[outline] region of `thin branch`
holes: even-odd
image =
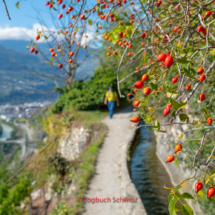
[[[3,1],[7,15],[9,20],[11,20],[7,7],[5,0],[3,0]]]
[[[203,142],[206,135],[206,134],[212,129],[214,128],[210,128],[210,129],[206,130],[203,135],[200,146],[195,155],[194,156],[193,163],[192,167],[195,168],[195,163],[196,157],[200,151],[203,146]]]
[[[206,162],[208,163],[212,156],[215,150],[215,147],[214,147],[211,153],[211,154]]]

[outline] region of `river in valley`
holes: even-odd
[[[168,196],[170,191],[163,188],[166,183],[166,187],[173,187],[172,182],[171,184],[170,178],[166,170],[156,154],[156,143],[154,135],[145,128],[143,126],[138,132],[138,133],[131,149],[131,160],[129,163],[131,177],[134,184],[139,194],[148,215],[169,215],[168,206]]]
[[[11,131],[14,129],[6,124],[2,123],[1,122],[2,130],[2,134],[0,136],[0,141],[4,141],[8,139],[9,137],[10,139]]]

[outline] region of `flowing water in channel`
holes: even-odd
[[[172,182],[171,184],[170,178],[166,170],[156,154],[156,144],[155,139],[153,134],[149,132],[146,128],[142,127],[137,135],[134,143],[131,149],[131,160],[129,164],[130,166],[130,172],[132,180],[139,194],[144,205],[146,211],[148,215],[169,215],[168,208],[168,200],[169,190],[163,189],[164,183],[168,187],[173,187]]]

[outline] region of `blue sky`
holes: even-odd
[[[20,9],[17,9],[15,6],[18,0],[6,0],[7,6],[12,20],[8,20],[4,7],[2,2],[0,2],[1,6],[0,7],[0,26],[3,27],[7,26],[14,27],[20,27],[31,28],[34,23],[38,23],[37,16],[37,11],[42,13],[45,18],[47,17],[47,20],[49,20],[49,24],[51,24],[49,14],[49,8],[45,5],[46,1],[42,0],[31,0],[21,1],[20,4]],[[36,12],[34,9],[35,7],[37,10]]]
[[[5,40],[9,39],[16,40],[29,40],[35,37],[36,33],[36,29],[40,27],[38,18],[38,13],[41,13],[43,17],[46,21],[48,27],[53,27],[53,25],[49,12],[49,7],[45,5],[46,1],[42,0],[24,0],[20,1],[19,9],[17,9],[15,5],[19,1],[17,0],[6,0],[7,5],[11,20],[8,19],[4,6],[2,2],[0,2],[0,40]],[[25,36],[28,35],[28,37]]]
[[[0,0],[0,40],[29,40],[35,38],[37,29],[42,30],[43,26],[40,25],[40,21],[37,19],[40,13],[46,23],[47,27],[53,29],[54,27],[53,21],[58,23],[58,16],[59,12],[50,9],[46,4],[46,0],[21,0],[19,6],[18,10],[15,5],[19,0],[6,0],[7,5],[11,19],[10,21],[8,18],[5,9],[2,2]],[[87,9],[92,8],[92,5],[97,2],[94,0],[87,0]],[[68,25],[68,20],[66,16],[64,16],[61,21],[65,21],[67,27]],[[54,14],[54,18],[56,16],[53,20],[50,14],[50,10]],[[81,5],[73,0],[74,3],[77,7]],[[64,10],[63,9],[61,4],[60,6],[60,11]],[[64,1],[64,3],[69,2],[71,0]],[[58,8],[58,5],[55,6]]]

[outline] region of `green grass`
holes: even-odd
[[[64,200],[60,202],[54,209],[51,214],[52,215],[74,215],[75,213],[73,209],[66,204]]]
[[[68,121],[70,125],[71,122],[76,121],[85,127],[91,129],[91,137],[90,141],[83,151],[79,158],[69,163],[71,169],[75,169],[72,175],[74,176],[70,177],[71,172],[67,172],[66,181],[69,176],[75,185],[76,189],[68,198],[73,198],[72,202],[67,201],[67,198],[64,199],[57,205],[51,214],[53,215],[57,214],[61,215],[73,215],[80,214],[84,209],[84,202],[78,202],[77,199],[79,197],[83,198],[86,193],[89,184],[89,180],[94,176],[95,172],[95,166],[100,147],[104,140],[105,136],[107,132],[107,128],[101,121],[109,114],[107,109],[104,111],[81,111],[69,110],[64,112],[55,119],[58,120],[60,116],[62,122]],[[57,184],[57,175],[51,170],[48,162],[48,158],[54,156],[58,146],[59,138],[55,143],[51,144],[46,150],[35,159],[32,163],[21,175],[29,175],[35,178],[35,174],[37,183],[34,186],[34,190],[43,187],[50,179],[50,175],[54,175],[52,179],[57,186],[56,189],[62,189],[62,184]],[[36,127],[38,122],[41,123],[36,119],[40,118],[40,114],[37,113],[31,122]],[[67,188],[71,183],[66,182],[63,189],[66,193]],[[42,141],[37,143],[39,148],[43,147],[44,143]],[[95,131],[99,131],[96,135]],[[64,126],[64,123],[61,124]]]
[[[88,149],[82,153],[81,158],[83,161],[80,165],[80,173],[75,176],[74,180],[78,182],[78,186],[77,190],[75,194],[75,204],[74,208],[75,214],[80,213],[78,212],[83,212],[84,207],[84,203],[83,201],[79,202],[76,200],[79,198],[84,198],[84,196],[88,188],[89,179],[94,176],[95,172],[95,165],[97,160],[99,149],[103,142],[105,138],[106,134],[106,132],[104,132],[100,134],[100,136],[99,140],[89,145]]]
[[[17,159],[17,161],[20,157],[22,152],[22,148],[21,145],[17,145],[14,150],[9,160],[9,163],[11,163],[15,160]]]
[[[108,115],[108,111],[107,110],[105,111],[101,111],[98,110],[94,111],[71,111],[71,117],[74,117],[74,119],[81,122],[85,124],[100,122],[102,120]]]
[[[81,122],[85,124],[101,122],[107,115],[108,117],[109,111],[108,113],[108,108],[106,105],[106,108],[102,110],[97,110],[93,111],[93,110],[88,111],[84,111],[70,110],[64,112],[65,115],[68,111],[69,112],[71,117],[74,117],[74,119]],[[125,99],[124,100],[120,102],[120,106],[119,107],[115,107],[114,112],[115,113],[116,113],[129,106],[129,102]]]

